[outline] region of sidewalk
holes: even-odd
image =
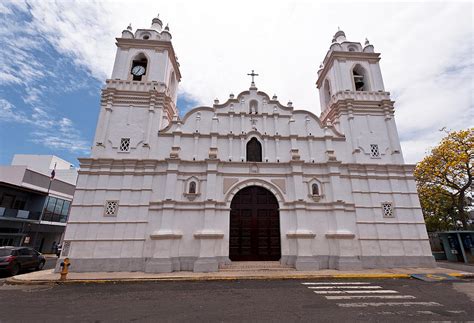
[[[331,270],[309,271],[297,271],[293,269],[277,270],[270,269],[250,270],[241,270],[237,271],[229,270],[223,270],[218,272],[208,273],[181,272],[165,273],[121,272],[69,273],[66,281],[59,281],[59,274],[52,271],[54,270],[46,270],[24,274],[8,278],[6,283],[13,284],[39,284],[62,283],[95,283],[118,282],[166,281],[195,281],[218,280],[271,280],[294,279],[366,279],[395,278],[409,278],[413,274],[447,274],[455,277],[468,278],[474,278],[474,273],[437,267],[439,268],[404,268],[382,269],[370,269],[358,271],[345,271]]]
[[[437,261],[437,265],[440,267],[454,270],[458,271],[462,271],[472,273],[474,273],[474,264],[469,264],[458,262],[441,261]]]

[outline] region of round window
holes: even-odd
[[[144,35],[143,38],[144,40],[148,40],[149,39],[149,35]]]

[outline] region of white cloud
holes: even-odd
[[[225,100],[230,92],[237,93],[248,88],[249,80],[246,73],[253,69],[261,75],[256,79],[259,89],[277,94],[284,104],[291,99],[296,107],[320,113],[319,100],[315,84],[317,67],[329,48],[331,37],[339,25],[345,32],[349,40],[362,41],[366,36],[382,55],[381,67],[386,87],[396,101],[396,118],[407,162],[415,162],[421,159],[428,147],[435,145],[440,136],[436,130],[444,126],[454,130],[472,126],[473,89],[473,55],[472,3],[419,2],[415,3],[350,3],[346,2],[314,3],[303,1],[241,1],[231,4],[226,1],[140,1],[139,7],[135,2],[125,1],[116,2],[80,1],[73,2],[29,1],[30,11],[34,18],[30,28],[38,31],[61,52],[74,58],[75,62],[88,70],[97,79],[102,80],[110,75],[115,53],[114,39],[131,21],[134,28],[147,27],[158,10],[165,23],[169,22],[173,38],[173,43],[180,60],[183,77],[179,90],[203,104],[210,105],[215,97]],[[24,66],[25,73],[34,78],[45,69],[38,68],[29,69]],[[11,82],[17,82],[12,73],[8,73]]]
[[[14,122],[33,126],[30,141],[42,145],[51,149],[57,149],[66,150],[75,153],[80,153],[85,154],[89,153],[90,147],[89,143],[81,137],[80,133],[70,119],[63,117],[58,118],[51,115],[43,109],[36,107],[31,111],[30,115],[18,109],[9,101],[0,98],[0,122]]]

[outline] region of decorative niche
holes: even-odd
[[[322,183],[318,180],[315,178],[314,178],[308,182],[308,196],[316,202],[320,201],[320,199],[324,197],[322,190]]]
[[[199,181],[195,176],[188,178],[185,182],[183,195],[189,200],[192,201],[196,199],[196,198],[200,196],[200,183]]]

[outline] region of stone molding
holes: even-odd
[[[166,230],[158,230],[160,231],[156,231],[150,234],[150,238],[153,240],[176,239],[181,239],[183,235],[184,234],[180,231]]]
[[[353,239],[355,238],[355,234],[351,232],[347,231],[338,231],[332,232],[328,231],[325,235],[327,239]]]
[[[164,175],[169,172],[166,168],[168,160],[165,159],[161,160],[137,159],[79,158],[81,165],[80,174],[92,174],[103,175],[108,173],[112,175],[124,174],[145,175]],[[338,166],[340,170],[349,171],[349,174],[338,174],[342,178],[365,178],[363,179],[375,178],[412,179],[413,165],[381,164],[365,164],[357,165],[338,162]],[[267,166],[269,171],[277,165],[280,169],[284,167],[288,168],[289,172],[284,174],[272,172],[261,174],[262,176],[271,177],[283,177],[293,173],[291,169],[292,162],[260,162],[259,165],[263,171]],[[308,170],[315,169],[328,169],[327,162],[314,163],[302,161],[302,165],[305,169],[305,177],[312,177],[316,176],[329,177],[333,174],[321,173],[309,173]],[[189,160],[173,159],[176,163],[184,165],[188,163],[198,166],[204,167],[208,164],[206,160],[196,161]],[[248,162],[217,160],[216,161],[220,167],[248,165]],[[236,176],[249,175],[246,173],[235,173],[222,171],[218,171],[219,175],[231,177]],[[183,171],[175,171],[179,174],[186,174],[189,172]],[[160,166],[164,167],[162,171],[156,169]],[[205,170],[199,174],[208,174]],[[124,172],[122,168],[128,169]],[[372,174],[370,172],[377,172]]]
[[[67,224],[145,224],[149,222],[149,221],[142,220],[144,221],[122,221],[124,220],[116,221],[96,221],[90,220],[92,221],[68,221]]]
[[[267,181],[259,179],[246,179],[234,185],[224,197],[224,201],[229,204],[231,203],[232,199],[237,192],[246,187],[251,186],[258,186],[263,187],[267,189],[274,194],[276,198],[280,205],[285,201],[284,195],[276,185]]]
[[[224,237],[224,233],[220,231],[208,230],[200,230],[202,231],[197,231],[193,234],[195,239],[223,239]]]
[[[287,238],[290,239],[314,239],[316,236],[316,234],[309,230],[296,230],[294,231],[288,231],[286,234]]]
[[[359,237],[358,240],[366,240],[389,241],[429,241],[429,239],[427,238],[402,238],[404,237],[396,238],[370,237],[363,238],[365,237]]]
[[[97,238],[95,239],[68,239],[68,241],[73,242],[92,242],[117,241],[119,242],[124,241],[146,241],[146,239],[144,238],[123,238],[117,239],[119,238],[103,239]]]
[[[390,222],[386,221],[356,221],[356,224],[394,224],[398,225],[401,224],[420,225],[425,225],[425,222],[417,222],[399,221],[394,221]]]

